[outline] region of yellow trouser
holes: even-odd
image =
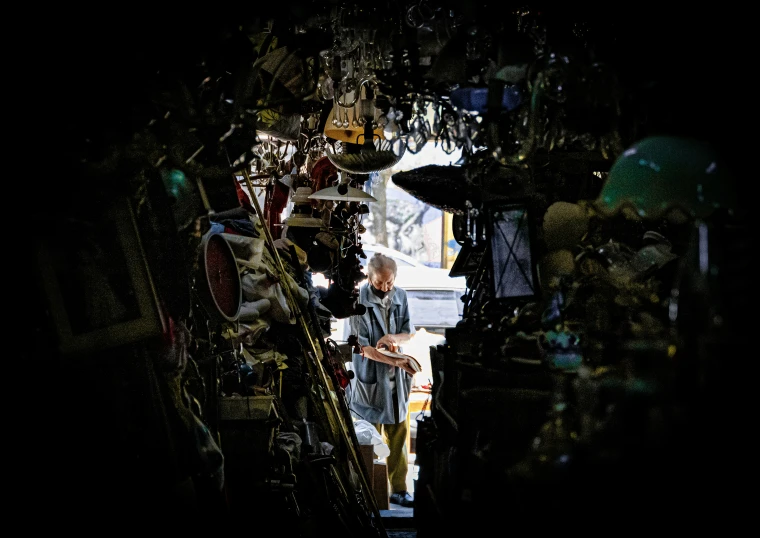
[[[409,431],[409,424],[408,415],[404,417],[404,421],[399,421],[398,402],[394,393],[394,416],[397,424],[373,424],[383,438],[384,442],[388,445],[390,452],[386,459],[391,490],[391,494],[406,491],[407,489],[406,481],[408,469],[408,451],[406,443]]]

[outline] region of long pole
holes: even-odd
[[[261,222],[267,241],[271,248],[273,255],[289,305],[299,322],[309,344],[311,353],[307,353],[306,361],[310,374],[318,379],[320,388],[327,388],[327,395],[320,389],[318,397],[328,401],[328,405],[331,415],[327,417],[331,427],[339,429],[349,454],[350,460],[361,482],[364,501],[369,505],[376,520],[377,528],[383,537],[387,538],[387,534],[384,528],[379,510],[364,470],[368,473],[352,439],[348,432],[347,425],[337,407],[337,394],[331,381],[323,368],[321,349],[314,345],[314,340],[299,306],[295,300],[285,278],[286,272],[266,222],[252,184],[248,170],[244,170],[246,185],[255,208]],[[308,359],[312,357],[316,358],[314,364]]]

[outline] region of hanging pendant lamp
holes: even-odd
[[[359,144],[366,135],[365,125],[368,121],[377,125],[373,132],[370,128],[369,138],[383,138],[383,128],[376,123],[378,118],[375,103],[376,82],[371,78],[366,78],[360,81],[356,88],[342,87],[343,91],[338,90],[333,106],[327,118],[323,132],[326,137],[345,143]]]
[[[293,197],[294,207],[289,217],[285,220],[284,224],[291,227],[321,228],[323,224],[321,219],[313,217],[311,201],[309,200],[312,190],[308,187],[299,187]]]
[[[344,171],[339,171],[340,184],[336,186],[328,187],[309,195],[309,199],[320,200],[329,200],[351,202],[377,202],[376,198],[362,190],[348,185],[349,180],[348,176]]]
[[[359,153],[328,154],[329,161],[337,168],[346,172],[358,174],[367,174],[388,169],[399,162],[405,150],[405,145],[401,145],[396,152],[392,143],[384,138],[383,127],[379,125],[375,103],[376,84],[370,79],[365,79],[360,83],[358,92],[351,92],[346,95],[353,96],[353,101],[347,102],[348,106],[341,105],[342,101],[336,100],[324,130],[326,136],[346,143],[363,144]],[[349,109],[352,117],[349,123]]]
[[[360,153],[327,154],[331,163],[337,168],[345,172],[360,174],[367,174],[388,169],[397,164],[404,154],[405,146],[401,144],[399,152],[394,151],[391,142],[374,136],[370,122],[366,122],[364,128],[364,140]]]

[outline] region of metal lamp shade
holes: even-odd
[[[309,196],[310,199],[323,200],[328,200],[352,202],[352,201],[363,202],[377,202],[376,198],[360,189],[354,187],[348,186],[346,194],[341,194],[338,190],[340,186],[333,186],[318,191]]]

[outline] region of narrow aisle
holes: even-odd
[[[413,507],[405,507],[388,502],[389,509],[380,511],[384,526],[387,532],[389,538],[416,538],[417,532],[414,526],[414,511]],[[410,453],[409,464],[409,470],[407,476],[407,483],[408,491],[414,495],[414,481],[417,477],[418,473],[418,468],[414,463],[415,459],[415,455]]]

